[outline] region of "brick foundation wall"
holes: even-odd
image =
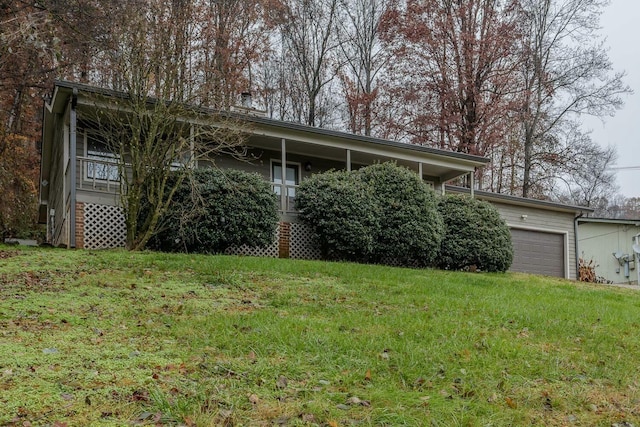
[[[84,249],[84,234],[85,236],[84,229],[85,220],[84,213],[84,203],[76,202],[75,223],[75,232],[76,248],[80,249]]]
[[[278,250],[279,258],[290,258],[290,248],[291,228],[291,224],[287,222],[280,222],[279,225],[280,226],[279,231],[279,235]]]

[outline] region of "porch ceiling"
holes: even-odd
[[[317,158],[331,160],[346,163],[347,159],[347,150],[351,151],[351,163],[354,168],[361,165],[370,165],[378,162],[393,161],[416,172],[419,172],[419,163],[422,163],[423,176],[436,177],[440,183],[466,174],[474,170],[477,165],[476,162],[471,162],[458,159],[449,159],[444,156],[431,156],[427,153],[413,151],[410,145],[403,149],[394,148],[385,150],[378,147],[369,147],[365,145],[345,144],[341,147],[335,144],[325,145],[322,141],[312,142],[289,139],[285,138],[287,153],[310,157],[310,160]],[[262,135],[251,135],[248,144],[253,147],[280,152],[282,138]]]

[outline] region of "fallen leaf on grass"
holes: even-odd
[[[505,400],[506,405],[513,409],[517,408],[517,404],[512,398],[508,397],[506,397]]]
[[[260,401],[259,397],[255,394],[252,394],[248,396],[249,402],[253,405],[257,405]]]
[[[281,375],[278,379],[276,383],[277,388],[282,389],[286,388],[288,384],[288,381],[286,377]]]
[[[162,413],[160,412],[152,413],[154,412],[144,412],[138,416],[135,420],[135,422],[143,422],[150,421],[156,423],[160,422],[162,418]]]
[[[303,422],[308,423],[317,423],[316,420],[315,416],[312,414],[300,414],[299,417]]]
[[[136,390],[132,393],[131,397],[131,401],[139,401],[148,402],[149,400],[149,393],[145,390]]]
[[[284,416],[282,416],[277,418],[272,422],[276,425],[282,425],[280,426],[286,425],[288,424],[290,417]]]
[[[367,381],[371,381],[371,371],[372,370],[368,369],[365,374],[364,380]]]
[[[348,399],[346,403],[349,405],[356,406],[358,405],[368,407],[370,406],[370,401],[365,400],[361,400],[361,399],[355,396],[353,396]]]
[[[338,423],[336,421],[332,420],[328,421],[328,426],[331,427],[338,427]]]

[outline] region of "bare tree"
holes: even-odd
[[[513,72],[516,60],[514,49],[517,31],[515,7],[513,3],[494,0],[424,0],[410,1],[386,14],[384,24],[386,42],[394,49],[393,65],[404,75],[403,79],[393,82],[395,93],[402,94],[402,100],[406,106],[405,112],[400,118],[414,142],[467,153],[483,155],[488,154],[493,146],[504,141],[508,114],[514,91]]]
[[[109,69],[122,92],[94,96],[94,107],[81,111],[93,130],[118,158],[121,203],[124,207],[128,249],[141,250],[157,230],[159,220],[171,202],[173,195],[184,179],[189,179],[191,166],[201,157],[225,151],[242,156],[244,143],[241,132],[231,130],[240,126],[225,126],[221,118],[211,114],[204,117],[186,103],[195,99],[194,83],[186,69],[186,56],[175,53],[182,45],[184,26],[174,25],[184,11],[180,2],[169,4],[161,0],[145,0],[134,6],[127,4],[127,18],[113,34],[113,43],[109,52]],[[196,118],[203,124],[198,126],[189,125]]]
[[[287,77],[294,86],[290,91],[290,100],[295,120],[301,121],[310,126],[315,126],[323,122],[330,113],[326,108],[322,110],[322,104],[329,95],[324,92],[335,76],[335,70],[332,66],[333,57],[339,45],[336,39],[336,21],[338,0],[284,0],[281,6],[279,22],[282,37],[282,47],[285,57],[292,59],[285,70]]]
[[[596,216],[603,216],[618,190],[615,173],[611,168],[617,157],[615,147],[601,147],[590,139],[589,134],[583,134],[576,129],[576,133],[568,144],[568,148],[561,159],[555,159],[557,164],[555,168],[558,173],[547,178],[553,185],[549,192],[553,197],[565,202],[576,205],[589,207],[596,210]]]
[[[235,103],[238,95],[242,92],[254,89],[253,74],[269,47],[269,31],[272,24],[269,18],[263,18],[268,14],[269,2],[265,0],[202,0],[197,2],[196,14],[191,18],[198,34],[196,51],[192,52],[192,59],[202,78],[200,92],[204,104],[215,108],[228,109]]]
[[[377,83],[379,74],[385,65],[388,57],[387,51],[382,48],[380,41],[380,22],[391,0],[341,0],[340,5],[340,11],[338,23],[338,36],[340,40],[342,66],[339,73],[343,88],[349,118],[348,127],[351,132],[358,134],[371,135],[375,113],[375,102],[378,95]]]
[[[525,198],[531,195],[535,168],[536,150],[554,135],[564,122],[582,114],[588,114],[600,117],[613,114],[616,109],[622,106],[621,96],[631,91],[623,82],[624,73],[614,73],[601,38],[598,34],[599,15],[606,4],[607,0],[522,0],[522,23],[523,39],[521,68],[522,88],[522,101],[519,118],[523,128],[523,173],[522,194]]]

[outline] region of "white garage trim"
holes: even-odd
[[[507,226],[511,229],[517,229],[529,231],[537,231],[547,233],[563,235],[564,245],[564,278],[566,279],[570,278],[569,259],[569,235],[568,231],[563,230],[546,228],[542,227],[528,226],[524,226],[520,224],[515,224],[507,222]]]

